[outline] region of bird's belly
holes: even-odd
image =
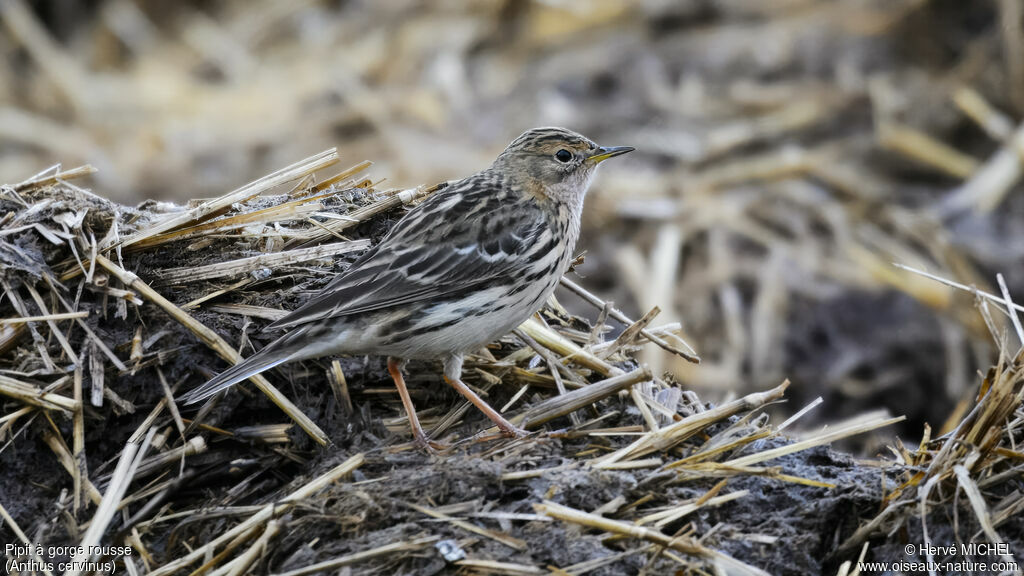
[[[412,323],[416,327],[405,330],[398,329],[390,332],[387,325],[380,326],[379,335],[380,339],[372,353],[415,359],[435,359],[450,354],[474,351],[508,333],[541,307],[554,288],[557,278],[537,283],[513,295],[508,295],[509,287],[501,286],[480,291],[462,298],[434,304],[422,309]]]

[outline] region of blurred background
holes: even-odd
[[[372,177],[388,179],[380,188],[414,186],[462,177],[483,168],[521,131],[537,125],[565,125],[607,145],[634,145],[638,152],[605,165],[588,199],[578,282],[636,317],[659,305],[655,326],[676,321],[705,361],[696,367],[653,347],[644,358],[711,402],[792,379],[785,411],[794,412],[819,395],[825,400],[812,419],[832,422],[879,409],[909,416],[900,436],[918,438],[926,421],[937,431],[977,392],[977,371],[991,364],[995,348],[970,295],[895,268],[897,261],[992,292],[996,271],[1005,274],[1011,292],[1024,300],[1024,207],[1019,193],[1024,133],[1016,127],[1024,110],[1024,41],[1021,0],[806,0],[478,1],[231,1],[207,2],[0,0],[0,182],[17,183],[58,162],[69,168],[87,162],[100,169],[85,186],[126,204],[216,196],[323,149],[337,145],[344,164],[373,160]],[[559,292],[569,308],[594,320],[597,313]]]

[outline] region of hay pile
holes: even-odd
[[[1024,291],[1024,241],[1020,118],[1024,115],[1024,18],[1018,1],[827,0],[586,2],[404,3],[156,2],[124,0],[95,3],[0,1],[0,173],[11,183],[58,160],[100,167],[49,171],[0,191],[0,542],[132,544],[124,569],[288,572],[333,559],[357,572],[623,573],[653,573],[739,562],[773,573],[834,573],[852,558],[907,560],[903,544],[1005,541],[1021,549],[1020,354],[1008,296]],[[133,208],[111,202],[221,195],[239,180],[343,141],[346,157],[376,159],[378,172],[398,182],[432,182],[478,170],[524,127],[563,124],[611,145],[634,145],[639,151],[605,169],[589,196],[581,245],[589,251],[542,317],[467,363],[471,384],[545,434],[518,443],[472,437],[487,422],[438,383],[438,366],[414,363],[410,383],[426,422],[456,446],[439,462],[405,448],[407,425],[381,359],[344,358],[283,367],[197,414],[168,400],[268,342],[260,327],[303,301],[432,188],[388,192],[364,163],[336,172],[331,152],[311,158],[223,197],[182,206],[150,201]],[[831,440],[855,447],[861,461],[821,446]],[[102,198],[75,185],[87,174]],[[615,300],[621,312],[576,285]],[[695,367],[683,339],[702,353]]]
[[[591,252],[579,269],[589,287],[636,318],[659,305],[662,323],[684,322],[687,340],[704,353],[701,368],[651,345],[640,356],[656,372],[667,368],[704,398],[719,401],[791,379],[797,406],[824,396],[826,408],[807,415],[816,425],[882,408],[908,416],[899,433],[916,437],[926,422],[945,433],[952,429],[973,394],[974,373],[989,366],[998,354],[968,297],[889,266],[894,260],[994,291],[989,280],[1002,271],[1015,294],[1024,289],[1024,205],[1015,145],[1024,108],[1024,59],[1020,58],[1021,16],[1016,1],[816,0],[589,1],[513,0],[490,2],[200,2],[8,0],[0,4],[0,170],[12,183],[59,160],[71,165],[89,162],[100,169],[93,179],[106,197],[123,202],[215,196],[273,168],[342,142],[347,155],[374,159],[388,177],[405,185],[459,177],[482,168],[521,130],[543,124],[565,125],[609,145],[634,145],[639,150],[603,172],[588,200],[582,245]],[[582,315],[590,305],[566,296],[565,308]]]
[[[678,323],[654,325],[655,312],[634,322],[569,280],[565,286],[594,304],[589,318],[571,316],[553,299],[539,316],[467,362],[467,381],[536,435],[512,442],[483,431],[486,419],[440,384],[437,365],[412,363],[409,380],[426,428],[453,446],[439,459],[408,448],[406,419],[380,359],[342,358],[292,365],[257,378],[195,412],[178,408],[172,398],[267,342],[259,327],[300,303],[388,229],[404,209],[441,187],[386,191],[366,173],[368,161],[337,172],[324,172],[339,160],[333,150],[294,164],[221,197],[181,206],[148,202],[135,209],[109,202],[73,183],[90,169],[54,170],[0,190],[0,396],[0,533],[5,541],[43,545],[14,553],[22,562],[46,562],[57,545],[79,545],[96,552],[73,560],[113,564],[129,573],[304,574],[350,567],[356,573],[386,573],[607,574],[722,569],[735,574],[849,572],[854,557],[907,561],[899,543],[1009,542],[1016,551],[1022,542],[1021,429],[1021,354],[1008,354],[991,370],[953,432],[909,450],[897,443],[887,458],[865,462],[829,450],[828,443],[900,422],[876,414],[795,441],[784,433],[820,402],[814,402],[783,423],[773,423],[764,409],[782,399],[789,382],[716,405],[707,404],[634,359],[637,348],[647,341],[689,357]],[[997,331],[989,306],[1009,300],[988,295],[981,316]],[[606,337],[614,323],[627,326],[614,338]]]

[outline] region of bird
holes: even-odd
[[[406,213],[385,236],[306,303],[265,328],[290,330],[254,354],[183,396],[185,404],[195,404],[253,376],[284,363],[332,355],[386,355],[387,369],[397,388],[416,444],[429,450],[436,446],[422,429],[402,375],[408,360],[443,360],[443,380],[483,412],[505,436],[520,437],[526,435],[462,382],[463,358],[513,330],[542,307],[573,260],[585,197],[600,162],[635,150],[628,146],[602,147],[583,135],[558,126],[528,129],[508,145],[486,169],[442,188]]]

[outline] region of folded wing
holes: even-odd
[[[527,200],[523,210],[496,210],[498,202],[517,201],[496,190],[489,190],[478,185],[467,187],[457,185],[443,194],[436,195],[407,215],[382,242],[366,253],[311,301],[270,325],[269,329],[295,326],[323,319],[381,310],[426,300],[434,300],[487,287],[493,283],[505,281],[525,272],[535,251],[554,249],[552,235],[533,200]]]

